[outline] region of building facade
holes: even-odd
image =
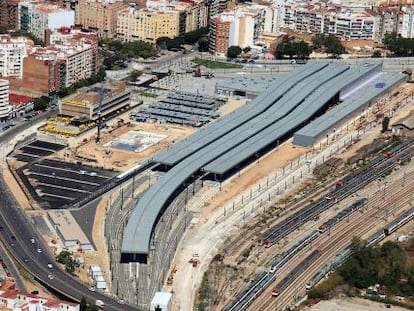
[[[27,50],[27,55],[23,60],[23,73],[21,78],[15,78],[10,80],[12,87],[22,92],[26,92],[32,96],[45,95],[49,95],[68,87],[79,81],[87,78],[98,73],[102,67],[102,59],[99,53],[97,40],[92,38],[97,35],[81,33],[76,33],[71,36],[62,36],[59,43],[56,41],[52,46],[44,47],[29,47]]]
[[[117,30],[117,17],[118,13],[123,7],[123,0],[79,0],[76,9],[76,24],[81,25],[83,29],[91,30],[98,33],[99,37],[113,37]]]
[[[80,89],[75,93],[64,98],[59,101],[59,114],[74,118],[80,122],[87,122],[91,120],[97,120],[99,117],[99,104],[101,87],[100,83],[93,86]],[[105,84],[103,88],[103,99],[101,107],[101,115],[102,117],[115,112],[129,105],[130,91],[126,88],[126,84],[123,82],[111,82]]]
[[[23,60],[26,55],[27,46],[33,45],[33,42],[31,40],[24,37],[17,37],[13,38],[8,35],[0,35],[0,77],[13,77],[22,78],[23,74]]]
[[[154,9],[138,9],[131,7],[122,10],[118,12],[117,29],[117,37],[123,41],[129,41],[142,40],[149,43],[155,44],[157,39],[161,37],[165,37],[174,38],[181,35],[185,32],[186,24],[182,20],[182,16],[186,12],[179,10],[162,8]]]
[[[14,29],[17,27],[18,13],[18,6],[19,0],[0,0],[0,26],[5,28],[8,29]]]
[[[0,122],[4,122],[9,116],[9,115],[11,108],[9,104],[9,81],[0,79]]]
[[[232,15],[221,14],[214,16],[210,19],[209,28],[209,52],[216,55],[226,55],[229,44],[229,40],[230,28],[232,23],[234,19]]]
[[[30,27],[32,34],[44,41],[45,39],[45,33],[47,29],[55,29],[63,27],[70,27],[74,25],[75,21],[75,12],[69,9],[62,8],[56,5],[41,3],[43,4],[36,4],[34,7],[31,21],[32,23]]]

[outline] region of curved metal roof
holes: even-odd
[[[277,80],[268,90],[260,95],[250,102],[233,112],[227,115],[192,135],[175,144],[171,147],[161,152],[153,157],[153,161],[159,163],[172,166],[211,142],[215,140],[238,127],[242,124],[255,117],[269,107],[287,91],[297,83],[309,76],[327,67],[329,64],[314,63],[312,62],[300,68],[302,70],[292,72],[284,76],[285,79],[281,81]]]
[[[310,92],[306,88],[301,92],[308,92],[306,99],[287,117],[279,122],[273,124],[267,128],[262,132],[258,132],[255,136],[239,145],[223,155],[206,165],[203,169],[205,171],[218,174],[223,174],[253,155],[262,149],[278,140],[285,134],[313,116],[334,96],[342,89],[346,87],[351,83],[375,68],[373,67],[368,67],[363,70],[359,68],[354,68],[338,76],[334,77],[327,76],[320,80],[312,82],[310,86]],[[288,118],[293,115],[295,118]],[[288,120],[287,123],[283,120]]]
[[[184,148],[170,148],[178,149],[177,156],[182,159],[185,153],[189,157],[176,165],[159,179],[144,195],[134,208],[124,232],[121,250],[125,253],[147,254],[151,235],[156,220],[164,211],[166,203],[177,189],[190,177],[208,163],[243,141],[240,132],[245,131],[251,136],[255,133],[250,130],[248,121],[253,119],[259,114],[279,100],[284,95],[293,88],[297,88],[292,93],[297,93],[305,86],[299,82],[309,79],[308,83],[315,80],[313,75],[323,76],[324,74],[338,74],[337,69],[328,68],[327,64],[312,64],[304,66],[302,71],[289,75],[288,79],[281,85],[258,97],[249,104],[241,108],[224,118],[191,136],[182,144]],[[340,71],[346,70],[347,66],[334,66],[341,67]],[[188,141],[192,141],[196,146],[192,146]],[[326,73],[319,73],[323,68]],[[278,104],[279,109],[283,108]]]

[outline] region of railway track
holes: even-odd
[[[292,298],[298,296],[299,292],[298,287],[301,294],[305,295],[305,283],[317,270],[333,257],[348,246],[350,238],[357,236],[361,237],[365,236],[374,229],[378,227],[378,221],[374,218],[378,211],[376,207],[383,205],[390,214],[396,214],[404,208],[411,199],[411,194],[414,189],[414,185],[411,187],[402,188],[400,182],[395,182],[392,186],[392,190],[396,190],[394,194],[384,201],[378,191],[374,198],[369,200],[364,213],[355,212],[351,214],[352,220],[346,223],[342,222],[339,227],[334,225],[329,236],[327,232],[322,234],[315,242],[313,247],[317,248],[321,252],[322,256],[316,260],[306,268],[305,275],[309,277],[302,276],[300,280],[292,279],[290,283],[286,285],[283,291],[281,290],[277,298],[271,296],[271,288],[266,289],[261,296],[262,297],[252,303],[250,310],[281,310],[292,303]],[[283,267],[283,271],[291,271],[306,254],[309,250],[305,249],[301,253],[297,255],[297,259]],[[276,282],[282,278],[285,273],[276,278]],[[410,174],[410,178],[414,178],[414,172]]]
[[[299,227],[304,223],[318,215],[325,210],[332,206],[336,200],[341,200],[348,196],[356,191],[361,189],[374,180],[390,172],[395,166],[397,161],[404,161],[411,158],[414,154],[414,148],[411,147],[414,143],[414,138],[412,138],[394,148],[386,155],[379,156],[367,165],[361,173],[348,176],[344,178],[345,185],[331,192],[331,197],[327,197],[316,202],[316,206],[321,205],[317,213],[313,210],[314,204],[310,205],[304,209],[292,215],[275,227],[268,231],[268,235],[260,242],[268,247],[280,240]],[[241,310],[245,310],[264,289],[268,287],[271,279],[264,272],[244,291],[236,298],[236,300],[225,308],[226,311]]]

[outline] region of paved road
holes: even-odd
[[[5,245],[8,253],[39,281],[49,286],[59,292],[63,295],[78,301],[84,296],[92,304],[97,298],[105,302],[105,310],[138,310],[128,305],[120,305],[112,298],[96,292],[89,291],[85,285],[62,270],[59,269],[52,254],[48,253],[48,249],[26,215],[22,212],[2,176],[0,176],[0,195],[2,208],[0,210],[0,237]],[[2,133],[0,137],[0,144],[6,145],[21,132],[27,129],[37,121],[43,121],[53,111],[49,111],[32,121],[21,124]],[[48,263],[52,263],[55,268],[51,269],[47,267]],[[53,280],[48,278],[49,273],[55,276]],[[31,243],[30,238],[35,238],[35,244]],[[42,252],[37,252],[39,247]]]

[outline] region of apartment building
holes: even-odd
[[[370,11],[354,12],[345,7],[337,5],[323,4],[314,4],[292,3],[286,6],[284,25],[287,27],[299,33],[317,34],[322,33],[335,35],[340,38],[348,40],[355,39],[374,39],[375,25],[375,17]]]
[[[51,29],[51,30],[63,27],[69,27],[73,26],[75,22],[75,18],[74,11],[69,9],[63,8],[56,5],[43,3],[35,5],[33,12],[33,16],[31,28],[33,33],[36,37],[41,38],[44,42],[45,38],[45,33],[47,29]]]
[[[228,1],[226,0],[211,0],[209,1],[208,2],[208,18],[211,19],[212,17],[225,11],[227,8]]]
[[[27,50],[27,55],[23,61],[23,76],[19,79],[10,79],[11,86],[21,93],[24,92],[34,96],[45,95],[49,95],[60,91],[64,88],[68,87],[81,80],[88,78],[92,75],[98,73],[100,66],[97,45],[96,41],[91,41],[87,38],[73,36],[70,43],[67,42],[46,47],[32,47]]]
[[[226,55],[229,44],[229,37],[231,25],[234,20],[234,16],[231,14],[224,14],[224,13],[211,17],[209,25],[209,52],[215,55]]]
[[[11,108],[9,104],[9,81],[0,79],[0,122],[4,122],[9,116],[9,115]]]
[[[54,29],[62,27],[69,27],[74,25],[75,19],[74,11],[62,7],[55,4],[28,2],[21,2],[18,6],[18,29],[26,32],[30,32],[38,38],[44,40],[45,32],[48,29]]]
[[[401,21],[401,25],[399,33],[400,33],[402,37],[407,38],[414,38],[414,8],[410,7],[405,7],[404,9],[403,7],[403,12]]]
[[[25,310],[48,311],[80,311],[80,305],[77,303],[73,303],[65,301],[59,300],[55,300],[47,298],[43,298],[33,294],[23,292],[19,290],[11,289],[7,290],[1,290],[0,295],[0,310]]]
[[[117,19],[118,13],[123,7],[123,0],[79,0],[76,9],[76,24],[81,25],[83,29],[91,30],[98,33],[99,37],[113,37],[117,31]]]
[[[207,27],[208,23],[208,1],[206,0],[180,0],[181,3],[188,3],[191,7],[191,8],[187,14],[187,18],[188,22],[190,31],[198,29],[203,27]]]
[[[0,0],[0,26],[5,28],[8,29],[14,29],[17,27],[18,13],[18,6],[19,0]]]
[[[123,41],[129,41],[142,40],[149,43],[155,44],[157,39],[161,37],[165,37],[174,38],[181,35],[186,32],[186,23],[185,16],[186,12],[175,7],[155,7],[138,9],[133,7],[129,7],[118,12],[117,31],[117,38]]]
[[[0,77],[13,77],[22,78],[23,74],[23,60],[26,55],[27,46],[33,45],[33,41],[25,37],[15,37],[13,38],[8,35],[0,35]]]

